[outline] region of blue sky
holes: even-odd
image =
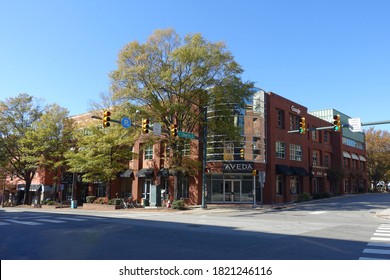
[[[390,120],[390,1],[369,0],[365,1],[319,0],[242,0],[238,1],[224,0],[168,0],[160,1],[141,0],[0,0],[0,100],[14,96],[22,92],[46,99],[47,103],[56,103],[69,109],[71,115],[87,112],[91,100],[98,101],[100,93],[109,91],[110,82],[108,74],[116,68],[117,55],[124,45],[135,40],[143,42],[157,29],[174,28],[179,34],[200,33],[210,42],[223,41],[244,70],[243,79],[254,81],[258,87],[281,95],[313,110],[334,108],[352,117],[360,117],[363,122]],[[390,130],[390,125],[382,125],[375,128]]]

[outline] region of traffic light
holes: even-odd
[[[171,133],[171,137],[173,138],[177,137],[178,133],[177,124],[171,124],[170,129]]]
[[[253,168],[252,173],[253,176],[257,176],[259,172],[260,171],[254,169]]]
[[[149,132],[149,127],[150,129],[149,123],[149,119],[145,118],[147,119],[142,119],[142,131],[144,134],[148,134]]]
[[[334,128],[333,126],[334,131],[339,132],[341,131],[341,126],[340,115],[338,114],[336,115],[334,115],[333,118],[334,121],[333,122]]]
[[[110,119],[111,112],[107,110],[105,110],[103,116],[103,127],[106,128],[104,127],[108,127],[110,126],[110,122],[111,118]]]
[[[244,148],[241,148],[240,151],[240,158],[244,158],[245,156],[245,152]]]
[[[301,134],[305,134],[306,132],[306,126],[305,117],[301,117],[299,121],[299,133]]]

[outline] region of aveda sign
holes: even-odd
[[[223,165],[223,172],[226,173],[250,173],[253,171],[254,167],[254,163],[252,162],[225,162]]]

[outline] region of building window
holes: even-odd
[[[313,162],[312,165],[315,166],[319,166],[321,165],[320,158],[320,152],[318,151],[313,151],[313,159],[312,157]]]
[[[276,158],[286,159],[285,158],[285,143],[283,142],[278,141],[277,143],[276,141]]]
[[[281,175],[277,175],[276,178],[276,194],[279,195],[283,195],[283,176]]]
[[[325,131],[324,132],[324,137],[323,135],[324,139],[324,142],[327,143],[328,143],[329,135],[329,133]]]
[[[278,127],[283,129],[285,128],[284,119],[284,111],[282,110],[277,110],[278,122]]]
[[[188,198],[189,196],[189,178],[188,176],[184,176],[182,177],[181,188],[181,197],[184,198]]]
[[[145,149],[145,160],[149,160],[153,159],[153,147],[151,144],[149,147],[148,145]]]
[[[190,156],[190,147],[191,149],[190,141],[189,139],[185,139],[185,141],[180,144],[179,143],[181,151],[183,156]]]
[[[313,130],[312,133],[312,140],[316,142],[320,141],[319,140],[318,133],[320,133],[316,130]]]
[[[290,144],[290,160],[298,161],[302,161],[302,147],[298,145]]]
[[[300,117],[296,115],[290,114],[290,130],[295,130],[299,129]]]
[[[324,158],[324,166],[327,168],[331,167],[330,166],[330,159],[329,155],[325,155]]]
[[[317,151],[313,151],[313,155],[312,160],[313,160],[312,164],[313,166],[317,166],[318,164],[318,156]]]

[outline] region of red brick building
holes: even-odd
[[[351,133],[347,127],[336,133],[333,129],[316,130],[316,128],[331,127],[333,114],[340,114],[342,123],[348,123],[348,117],[340,112],[332,109],[309,113],[307,108],[302,105],[271,92],[258,90],[243,111],[232,113],[235,125],[241,128],[242,141],[238,143],[227,141],[209,131],[207,139],[207,155],[206,198],[207,203],[245,203],[250,204],[254,202],[253,191],[255,187],[256,202],[261,201],[266,204],[285,203],[298,200],[306,196],[319,196],[323,194],[336,195],[347,193],[365,192],[369,189],[366,171],[366,155],[364,133]],[[123,170],[111,187],[111,197],[122,197],[130,195],[139,200],[155,200],[151,196],[162,196],[162,204],[173,197],[174,185],[176,183],[179,194],[188,204],[199,205],[202,200],[202,175],[200,171],[196,176],[185,176],[179,180],[169,169],[167,159],[170,154],[162,140],[151,145],[142,137],[134,144],[133,152],[139,155],[136,159],[129,159],[128,169]],[[105,196],[105,183],[84,184],[78,175],[68,174],[59,185],[45,180],[44,184],[53,185],[56,192],[62,195],[62,199],[67,200],[73,195],[76,200],[83,202],[88,195]],[[182,152],[193,159],[202,161],[202,144],[197,140],[188,140]],[[308,130],[304,134],[288,132],[298,130],[300,117],[305,117]],[[89,114],[72,117],[81,125],[91,120]],[[265,174],[264,188],[261,188],[260,180],[264,178],[261,174]],[[253,176],[253,170],[259,171],[259,175]],[[37,177],[35,181],[41,183],[41,178]],[[210,108],[208,114],[214,114]]]

